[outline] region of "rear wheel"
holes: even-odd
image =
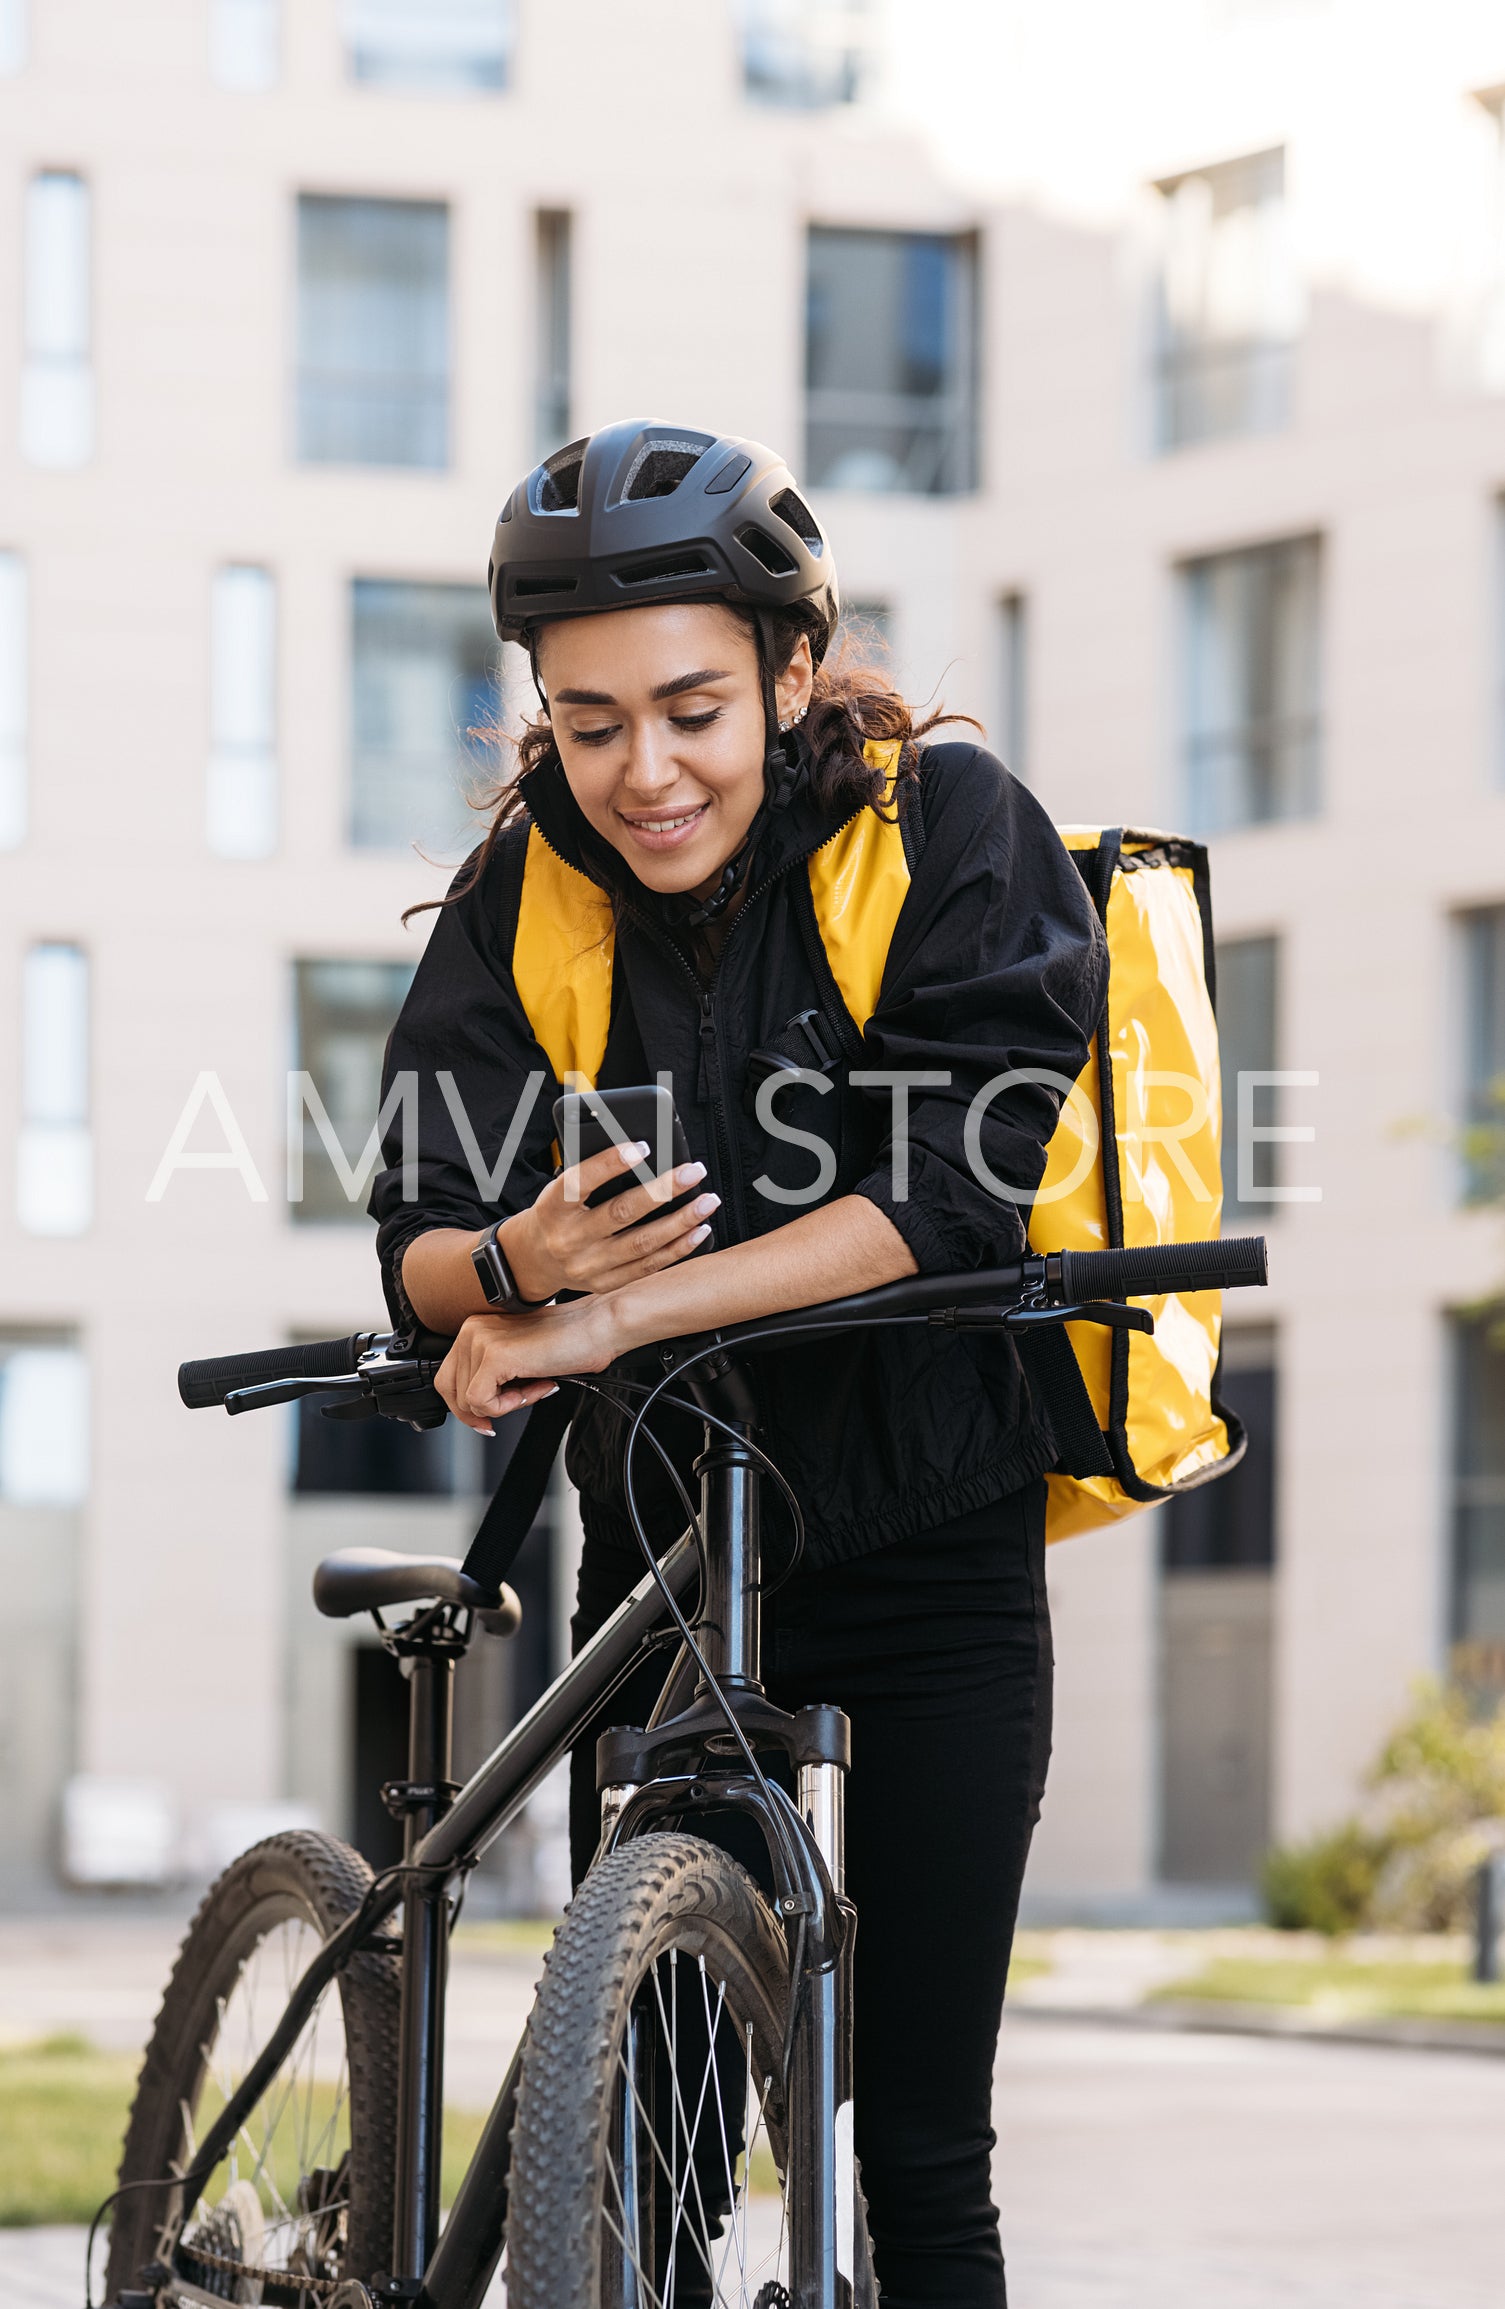
[[[524,2047],[513,2142],[508,2229],[508,2309],[785,2309],[789,2279],[786,2205],[801,2146],[790,2139],[783,2081],[790,1972],[783,1934],[750,1876],[722,1849],[687,1835],[660,1832],[622,1846],[590,1872],[556,1937]],[[859,2305],[874,2299],[864,2222],[858,2208]]]
[[[128,2127],[119,2181],[165,2185],[130,2188],[113,2209],[106,2298],[138,2285],[143,2266],[158,2260],[203,2292],[231,2301],[296,2304],[316,2309],[343,2276],[365,2278],[390,2264],[395,2145],[398,1960],[380,1949],[360,1952],[328,1986],[186,2220],[172,2184],[267,2040],[313,1954],[361,1903],[372,1881],[370,1868],[353,1850],[329,1837],[298,1831],[273,1837],[238,1858],[210,1890],[184,1940],[147,2050]],[[169,2279],[158,2297],[163,2305],[182,2301]]]

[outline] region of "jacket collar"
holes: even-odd
[[[531,820],[547,843],[567,864],[604,888],[651,910],[655,896],[639,881],[619,853],[595,832],[575,801],[556,751],[552,751],[518,782]],[[788,805],[768,816],[755,855],[752,878],[754,886],[817,850],[855,815],[850,806],[821,809],[803,778]]]

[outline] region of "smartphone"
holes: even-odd
[[[694,1159],[670,1090],[658,1084],[566,1093],[554,1104],[553,1115],[556,1137],[566,1166],[585,1160],[614,1144],[647,1142],[650,1155],[632,1166],[632,1176],[642,1185]],[[612,1179],[586,1197],[586,1207],[595,1207],[621,1191],[621,1182]],[[655,1219],[678,1208],[701,1190],[698,1184],[650,1215]]]

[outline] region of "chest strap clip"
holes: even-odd
[[[756,1097],[762,1083],[778,1075],[809,1071],[830,1075],[842,1061],[841,1049],[831,1047],[834,1040],[818,1008],[809,1008],[795,1015],[769,1044],[750,1053],[744,1079],[742,1107],[749,1117],[756,1118]]]

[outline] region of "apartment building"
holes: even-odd
[[[0,1079],[17,1087],[0,1151],[0,1634],[7,1898],[49,1898],[60,1874],[200,1870],[274,1817],[317,1817],[380,1853],[390,1826],[361,1792],[393,1772],[391,1662],[308,1604],[311,1563],[351,1538],[460,1548],[499,1448],[276,1414],[232,1424],[178,1407],[177,1360],[381,1320],[360,1180],[385,1036],[427,931],[402,909],[441,890],[497,757],[484,734],[523,694],[492,638],[483,575],[496,505],[533,457],[619,414],[647,411],[787,444],[837,547],[845,591],[913,686],[972,712],[1060,821],[1177,825],[1211,842],[1228,1115],[1225,1227],[1270,1233],[1272,1290],[1230,1309],[1224,1385],[1253,1438],[1244,1468],[1194,1501],[1056,1551],[1058,1757],[1030,1881],[1039,1904],[1105,1914],[1238,1905],[1265,1844],[1335,1816],[1419,1672],[1505,1683],[1505,1352],[1485,1311],[1503,1271],[1496,1088],[1505,1071],[1505,402],[1505,38],[1472,6],[1433,11],[1365,64],[1352,8],[1213,5],[1059,12],[773,0],[206,0],[0,0],[0,307],[16,317],[0,351]],[[527,1644],[469,1664],[460,1730],[470,1754],[543,1681],[564,1639],[572,1518],[562,1491],[529,1547]],[[548,1812],[496,1865],[494,1899],[547,1898],[560,1864]],[[1068,102],[1072,34],[1092,25],[1116,107]],[[1396,235],[1389,154],[1416,152],[1426,214]],[[1384,68],[1368,112],[1350,102],[1352,73]],[[1166,82],[1155,27],[1191,60]]]

